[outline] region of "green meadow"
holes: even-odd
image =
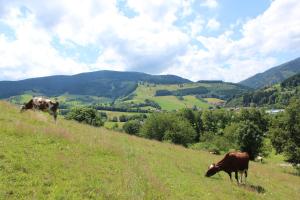
[[[156,91],[159,90],[168,90],[172,91],[181,89],[192,88],[199,86],[200,84],[196,83],[178,84],[167,85],[157,84],[148,84],[144,83],[146,84],[139,84],[139,85],[133,94],[134,96],[132,100],[128,100],[128,102],[141,103],[145,101],[145,99],[148,99],[154,101],[160,105],[163,111],[164,110],[169,111],[176,110],[182,108],[191,108],[194,106],[196,106],[200,108],[208,108],[212,105],[200,99],[199,99],[192,95],[183,96],[183,99],[179,99],[178,97],[174,96],[155,96]]]
[[[300,177],[296,175],[294,169],[284,163],[282,155],[273,155],[262,163],[250,162],[249,174],[246,185],[238,186],[235,181],[230,182],[228,175],[222,172],[210,178],[203,177],[210,163],[219,161],[223,156],[212,155],[207,152],[188,149],[181,146],[149,140],[112,131],[102,128],[96,128],[59,118],[56,124],[47,113],[28,111],[20,113],[18,108],[6,102],[0,102],[0,199],[130,199],[203,199],[207,200],[214,199],[226,200],[239,199],[262,199],[279,200],[286,199],[293,200],[300,199]]]

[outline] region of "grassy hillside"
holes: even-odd
[[[282,83],[273,85],[271,86],[260,89],[241,95],[229,100],[226,104],[226,106],[230,107],[241,106],[261,106],[275,108],[283,108],[287,105],[291,98],[300,98],[300,73],[299,73],[283,81]]]
[[[112,98],[116,98],[128,95],[130,93],[135,90],[138,82],[146,82],[158,84],[178,84],[191,82],[192,81],[173,75],[151,75],[143,73],[135,72],[100,71],[92,72],[78,74],[70,76],[66,76],[62,75],[58,76],[52,76],[28,79],[19,81],[0,81],[0,98],[7,98],[13,96],[24,94],[26,92],[30,91],[41,94],[45,96],[59,96],[68,93],[74,95],[83,95],[107,97]]]
[[[298,58],[288,62],[272,68],[262,73],[257,74],[247,79],[240,82],[240,84],[256,89],[261,88],[265,86],[269,86],[280,82],[298,73],[300,73],[300,58]]]
[[[190,95],[185,96],[181,99],[175,96],[155,96],[156,91],[161,90],[172,90],[170,91],[176,90],[180,88],[180,85],[175,84],[171,85],[157,85],[149,84],[145,85],[143,84],[139,84],[139,85],[133,94],[133,98],[126,101],[129,102],[138,103],[142,103],[147,99],[151,100],[159,104],[160,105],[162,110],[167,110],[169,111],[187,107],[191,108],[195,105],[198,107],[203,108],[207,108],[212,105],[198,99],[194,96]],[[181,87],[186,88],[196,87],[195,86],[195,84],[185,84]]]
[[[300,177],[293,175],[293,169],[289,167],[280,167],[279,163],[283,162],[280,156],[267,160],[265,164],[251,162],[247,186],[237,186],[235,182],[230,182],[228,176],[222,173],[211,178],[205,178],[204,174],[209,164],[217,161],[223,156],[216,156],[203,152],[184,148],[179,146],[152,141],[106,130],[102,128],[95,128],[60,119],[56,125],[47,114],[29,111],[21,114],[13,105],[0,101],[0,199],[147,199],[258,199],[300,199]]]
[[[113,89],[117,94],[113,97],[101,92],[103,88],[92,95],[92,91],[97,88],[102,84],[91,87],[91,94],[87,95],[74,94],[70,93],[64,93],[57,95],[49,95],[50,98],[58,100],[60,103],[60,108],[63,114],[67,112],[71,108],[75,106],[81,106],[96,105],[98,110],[112,110],[132,112],[137,112],[138,109],[143,111],[143,112],[156,110],[158,109],[170,111],[179,109],[196,107],[204,109],[218,105],[222,105],[225,100],[233,96],[244,93],[250,90],[249,88],[236,84],[219,81],[203,81],[195,83],[181,83],[185,80],[170,75],[166,76],[149,76],[153,78],[148,80],[151,82],[146,82],[140,81],[131,92],[126,90],[124,94],[123,88],[119,86]],[[42,96],[47,95],[40,92],[26,91],[25,93],[7,98],[10,102],[17,104],[22,104],[34,96]],[[122,81],[124,80],[126,72],[118,74],[124,78],[117,81]],[[89,74],[99,78],[99,76],[103,78],[99,71],[100,75],[97,76],[93,73]],[[66,86],[61,86],[56,89],[62,90]],[[77,87],[78,91],[84,89],[81,87]],[[166,81],[173,82],[172,84],[166,84]],[[107,78],[117,78],[111,75]],[[0,83],[0,93],[1,91],[1,81]],[[31,90],[33,90],[35,86],[32,86]],[[100,96],[97,96],[98,92]],[[115,99],[114,97],[119,97]]]
[[[167,110],[169,111],[187,107],[191,108],[194,106],[205,109],[215,105],[223,102],[220,98],[227,98],[230,96],[236,95],[248,91],[248,88],[234,84],[230,83],[220,82],[202,82],[200,83],[172,84],[139,84],[135,91],[131,94],[131,98],[125,98],[125,100],[121,100],[116,102],[116,104],[129,103],[143,103],[147,99],[148,99],[157,103],[161,106],[162,110]],[[186,91],[195,88],[199,88],[199,87],[203,88],[208,92],[204,94],[194,94],[179,96],[172,95],[160,96],[156,95],[158,91],[169,91],[174,93],[178,93],[182,91]],[[219,98],[206,98],[207,97],[211,97],[213,96],[218,96]]]

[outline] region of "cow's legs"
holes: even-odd
[[[50,115],[53,115],[54,120],[56,123],[57,116],[57,112],[52,110],[51,108],[49,111],[48,111]]]
[[[55,112],[54,111],[53,116],[56,123],[57,116],[57,113]]]
[[[232,176],[231,172],[227,172],[227,174],[229,175],[231,182],[232,180]]]
[[[235,178],[238,184],[239,184],[238,176],[238,172],[236,170],[235,173]]]
[[[247,168],[245,171],[245,184],[246,184],[247,172]]]
[[[240,181],[239,181],[242,185],[242,179],[244,171],[241,171],[240,174]]]

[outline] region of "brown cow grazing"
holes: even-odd
[[[57,111],[59,104],[58,102],[52,101],[52,100],[41,97],[33,97],[28,103],[24,104],[21,108],[21,112],[26,110],[28,109],[37,110],[46,111],[53,115],[55,122],[57,118]]]
[[[249,157],[248,153],[244,152],[230,152],[232,153],[227,153],[223,159],[216,164],[213,163],[209,168],[205,176],[208,177],[209,177],[215,174],[220,171],[222,171],[226,172],[229,176],[232,181],[232,177],[230,173],[235,172],[235,177],[237,181],[238,185],[239,184],[238,173],[238,171],[241,175],[240,179],[241,178],[240,182],[242,183],[242,177],[244,172],[245,176],[245,182],[246,180],[248,167],[249,161]]]

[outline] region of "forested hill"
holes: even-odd
[[[240,82],[240,84],[253,88],[257,89],[266,86],[270,86],[274,84],[278,83],[298,73],[300,73],[300,57],[298,58],[278,66],[272,68],[262,73],[257,74],[247,79]]]
[[[291,98],[300,98],[300,73],[297,74],[283,81],[282,83],[278,84],[251,92],[246,93],[232,99],[228,101],[226,105],[229,107],[242,106],[262,106],[282,108],[286,106],[289,102]]]
[[[68,76],[52,76],[28,79],[19,81],[0,81],[0,98],[7,98],[11,96],[19,95],[25,92],[30,91],[48,96],[57,96],[66,93],[78,95],[89,95],[116,98],[127,95],[136,89],[137,83],[141,81],[158,84],[179,84],[192,82],[189,80],[173,75],[151,75],[143,73],[135,72],[100,71],[91,72]]]

